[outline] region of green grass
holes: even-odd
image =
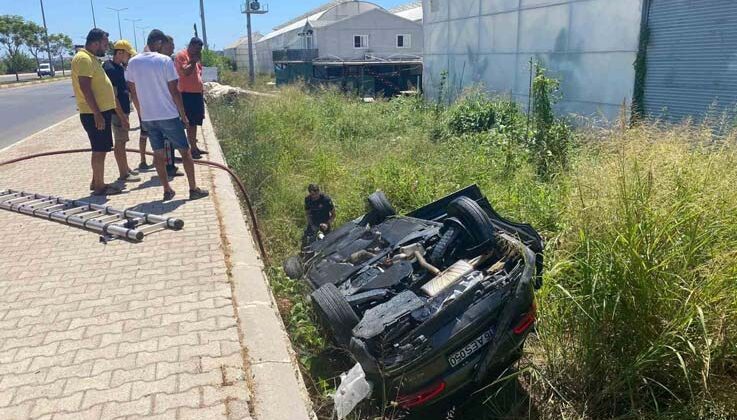
[[[728,418],[737,416],[733,395],[737,380],[737,149],[734,133],[717,138],[700,126],[642,126],[632,129],[579,131],[574,137],[565,134],[565,159],[546,160],[543,174],[540,170],[540,150],[529,143],[540,130],[527,134],[526,118],[511,117],[512,122],[485,126],[467,112],[512,112],[501,100],[490,105],[461,103],[442,110],[413,97],[367,104],[328,90],[306,94],[298,88],[286,88],[278,99],[259,99],[211,106],[211,113],[231,167],[237,171],[250,190],[274,264],[269,273],[284,319],[316,396],[323,395],[336,385],[337,369],[324,368],[326,341],[321,335],[305,297],[306,287],[285,277],[278,266],[285,257],[297,251],[304,222],[302,203],[307,183],[318,182],[337,204],[338,224],[362,214],[366,195],[380,188],[402,213],[472,183],[477,183],[503,216],[532,224],[547,239],[545,285],[538,295],[539,319],[536,338],[528,342],[527,356],[516,378],[531,395],[528,416],[546,418]],[[495,414],[496,398],[475,398],[465,419]],[[562,144],[559,130],[555,150]],[[330,416],[328,406],[319,414]],[[327,402],[318,397],[321,408]]]

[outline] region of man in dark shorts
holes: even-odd
[[[97,57],[104,57],[109,44],[108,33],[95,27],[87,34],[85,48],[79,50],[72,60],[72,82],[78,108],[80,112],[80,119],[90,141],[92,152],[91,162],[92,172],[92,195],[109,195],[118,194],[122,191],[113,185],[105,184],[104,179],[104,169],[106,154],[112,150],[113,143],[111,119],[116,107],[115,92],[112,84]]]
[[[114,145],[113,149],[120,175],[117,181],[130,182],[137,182],[141,179],[136,176],[137,172],[132,171],[128,164],[126,150],[125,152],[126,145],[129,140],[129,115],[131,111],[131,106],[128,88],[125,76],[125,68],[130,58],[136,54],[136,52],[128,40],[119,40],[113,44],[113,58],[108,60],[102,65],[105,72],[113,85],[116,95],[116,110],[112,117],[112,126]]]
[[[315,240],[316,236],[319,232],[327,233],[331,231],[336,214],[335,207],[331,199],[328,195],[321,193],[318,185],[311,183],[308,187],[308,194],[305,198],[304,203],[305,211],[307,222],[302,241],[303,247]]]
[[[203,41],[197,37],[193,37],[190,41],[187,48],[179,52],[176,56],[175,62],[177,72],[179,76],[178,88],[181,93],[189,124],[186,129],[188,140],[191,145],[193,158],[200,159],[205,152],[199,149],[197,145],[197,126],[202,126],[205,115],[205,110],[203,92],[201,53],[203,45]]]

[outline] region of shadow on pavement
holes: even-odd
[[[176,200],[165,202],[161,200],[157,200],[139,204],[126,209],[138,212],[155,214],[160,215],[164,215],[172,212],[186,203],[187,201],[185,198]]]
[[[148,180],[136,185],[134,188],[129,188],[128,191],[136,191],[141,190],[146,188],[161,187],[162,187],[162,185],[158,176],[154,176]],[[161,192],[163,196],[163,188]]]

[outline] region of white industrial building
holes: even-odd
[[[387,10],[371,2],[338,0],[331,2],[280,25],[256,43],[256,53],[258,57],[258,72],[274,72],[273,51],[315,50],[317,55],[309,58],[328,58],[342,60],[354,60],[371,58],[386,59],[405,56],[419,59],[423,51],[422,18],[422,3],[416,2],[391,10]]]
[[[737,102],[737,0],[423,0],[423,17],[425,42],[424,61],[424,89],[428,97],[436,97],[442,73],[447,72],[447,87],[455,94],[465,86],[481,83],[490,91],[507,94],[525,103],[529,90],[529,59],[534,58],[543,62],[553,76],[560,80],[563,100],[558,111],[617,118],[623,103],[629,107],[634,97],[639,97],[645,114],[677,121],[688,115],[701,115],[715,102],[719,110],[733,108]],[[644,64],[637,78],[635,64],[639,52]],[[641,33],[650,33],[641,44]]]
[[[223,52],[225,56],[231,59],[235,64],[238,71],[248,71],[249,60],[248,57],[248,36],[243,36],[225,48]],[[264,36],[257,32],[253,32],[253,36],[254,42],[258,42]],[[258,57],[254,53],[254,68],[258,69]],[[254,45],[254,52],[255,50],[255,43]]]

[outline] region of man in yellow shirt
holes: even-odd
[[[88,135],[92,151],[91,163],[93,176],[92,181],[93,195],[107,195],[118,194],[122,191],[113,185],[105,184],[104,179],[104,169],[106,154],[112,150],[113,141],[112,136],[111,117],[116,110],[115,93],[112,85],[97,57],[104,57],[109,45],[108,33],[95,27],[89,33],[86,40],[85,48],[80,50],[74,57],[72,61],[72,82],[81,122]],[[124,128],[128,130],[127,121]]]

